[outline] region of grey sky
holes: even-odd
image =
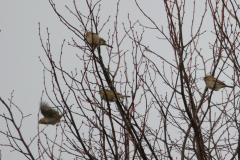
[[[70,56],[75,56],[79,52],[75,49],[67,46],[67,42],[71,42],[71,37],[77,37],[63,25],[47,1],[39,0],[38,1],[32,0],[13,1],[9,0],[3,1],[0,2],[0,54],[1,55],[0,62],[1,66],[0,75],[0,96],[9,104],[8,98],[10,98],[13,90],[13,102],[23,111],[25,115],[32,114],[23,124],[22,129],[24,137],[27,142],[37,133],[38,109],[38,104],[44,88],[43,83],[43,67],[39,59],[39,55],[45,64],[49,64],[41,45],[39,38],[39,28],[38,23],[40,22],[41,28],[41,32],[44,43],[46,43],[46,28],[48,27],[50,34],[50,39],[53,53],[58,60],[63,39],[66,39],[65,46],[66,50]],[[122,30],[122,21],[128,22],[126,14],[130,12],[130,17],[134,22],[143,17],[132,1],[127,4],[124,1],[120,3],[119,26]],[[109,2],[102,2],[101,17],[104,23],[110,14],[112,12],[109,27],[104,28],[103,33],[107,33],[108,29],[112,29],[116,12],[116,2],[113,1]],[[156,22],[159,26],[163,25],[165,28],[168,23],[162,24],[162,21],[165,20],[165,16],[161,17],[159,13],[165,13],[164,8],[159,7],[160,3],[154,2],[144,4],[142,7],[146,8],[156,6],[156,10],[148,10],[148,14],[159,20]],[[155,36],[163,37],[160,35],[152,35],[150,30],[146,34],[147,39],[146,44],[150,45],[153,43],[157,43],[152,49],[159,50],[164,55],[165,55],[172,51],[171,47],[168,48],[163,45],[168,43],[166,41],[159,45],[159,41],[152,42],[152,36],[157,37]],[[64,4],[68,5],[72,8],[72,1],[65,1],[61,0],[56,7],[72,22],[77,26],[78,24],[77,20],[64,8]],[[13,149],[6,147],[0,146],[0,149],[2,153],[2,159],[7,160],[18,159],[22,155],[16,152],[9,152]],[[208,51],[209,47],[207,41],[201,41],[199,46],[202,46],[204,51]],[[67,65],[67,63],[72,64],[72,62],[66,59],[66,66],[70,71],[77,67],[73,65]],[[8,140],[2,135],[0,135],[0,139],[1,143],[8,143]],[[152,26],[146,18],[145,18],[140,21]],[[207,23],[203,23],[205,28],[212,29]],[[0,104],[0,112],[5,112],[1,103]],[[173,58],[169,56],[164,56],[172,62]],[[1,117],[0,124],[6,124]],[[211,17],[206,18],[206,22],[211,21]],[[211,35],[206,37],[210,42],[211,38]],[[50,129],[53,133],[56,128]],[[191,18],[191,14],[185,16]],[[202,82],[203,88],[204,90],[204,82]],[[45,100],[48,97],[43,96]],[[80,43],[84,43],[78,39]],[[15,118],[18,120],[19,116]]]
[[[0,1],[0,52],[1,56],[0,61],[1,67],[0,76],[1,74],[0,83],[0,96],[4,99],[7,104],[9,104],[8,98],[11,98],[11,93],[14,89],[13,98],[14,103],[26,114],[32,114],[23,124],[22,129],[24,137],[28,142],[36,133],[38,106],[43,88],[43,68],[39,60],[38,56],[44,56],[39,39],[38,32],[38,22],[41,22],[42,29],[45,31],[46,27],[55,25],[60,27],[55,28],[49,27],[56,32],[51,32],[60,38],[62,36],[60,30],[64,28],[57,17],[53,12],[47,1],[38,1],[26,0],[22,1]],[[11,148],[0,146],[0,148],[2,155],[2,159],[8,160],[17,159],[24,159],[23,155],[16,152],[10,152]],[[8,142],[8,140],[1,134],[0,139],[1,143]],[[0,112],[5,111],[1,103]],[[1,118],[1,124],[5,123]],[[15,120],[19,120],[17,116]]]

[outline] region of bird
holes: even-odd
[[[106,102],[108,98],[109,103],[110,102],[116,102],[117,100],[117,98],[115,97],[117,96],[119,98],[129,97],[131,96],[123,95],[119,94],[121,93],[115,92],[116,93],[116,96],[113,94],[115,93],[111,90],[105,89],[105,93],[103,89],[102,88],[99,92],[100,95],[102,99],[104,99]],[[106,91],[106,95],[105,94]],[[107,95],[107,97],[105,96]]]
[[[40,104],[40,108],[41,112],[44,117],[45,118],[41,118],[38,123],[41,124],[50,124],[55,125],[55,124],[60,122],[61,117],[66,113],[64,111],[64,113],[60,115],[58,111],[49,106],[47,102],[41,101]]]
[[[111,48],[113,48],[113,47],[105,43],[107,42],[97,34],[92,32],[87,32],[85,35],[85,37],[88,43],[92,46],[93,44],[97,46],[95,47],[100,47],[101,45],[105,45]]]
[[[207,88],[213,89],[215,91],[217,91],[222,88],[226,87],[233,88],[233,86],[229,86],[227,85],[223,82],[219,80],[218,80],[212,76],[206,76],[205,75],[204,80],[206,84]],[[216,81],[216,85],[215,83]],[[214,87],[214,89],[212,88]],[[215,88],[214,86],[215,85]]]

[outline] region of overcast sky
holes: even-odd
[[[14,1],[10,0],[4,1],[0,1],[0,55],[1,53],[0,64],[1,68],[0,73],[0,96],[9,105],[9,100],[13,91],[13,102],[26,114],[32,114],[22,126],[24,137],[28,142],[37,132],[37,124],[38,118],[37,116],[39,108],[38,104],[44,89],[43,80],[43,67],[39,60],[39,55],[43,61],[47,64],[47,60],[39,39],[39,27],[38,23],[40,22],[42,36],[45,43],[47,34],[45,29],[48,27],[50,34],[51,43],[53,54],[57,55],[60,53],[61,45],[65,38],[67,42],[72,40],[70,38],[76,36],[66,28],[60,21],[47,0],[28,0]],[[122,2],[120,7],[119,24],[125,20],[127,21],[127,13],[130,12],[130,16],[133,20],[137,20],[141,15],[134,3],[129,1],[127,2]],[[114,20],[116,5],[116,1],[106,2],[106,1],[101,3],[103,7],[101,11],[102,19],[105,20],[111,15],[111,21],[109,25],[112,28]],[[74,23],[77,25],[76,19],[64,8],[64,4],[66,4],[73,8],[72,1],[66,1],[60,0],[56,7]],[[2,155],[2,159],[7,160],[18,159],[20,154],[12,151],[10,155],[11,148],[0,146],[0,148]],[[151,4],[147,3],[143,5],[146,9],[156,5],[158,10],[158,16],[152,9],[148,9],[148,15],[149,14],[156,18],[164,18],[159,16],[161,12],[165,13],[164,8],[159,7],[160,3],[153,1]],[[156,47],[160,47],[163,54],[168,54],[171,50],[171,48],[161,48],[158,43]],[[207,42],[201,42],[200,46],[207,46],[202,50],[207,50],[209,47]],[[8,142],[6,138],[2,135],[0,135],[0,139],[1,143]],[[74,55],[77,53],[76,49],[69,49],[69,54]],[[161,24],[161,20],[156,22],[160,25],[166,26],[168,24]],[[2,112],[3,105],[0,102],[0,112]],[[109,27],[105,27],[104,33],[108,32]],[[208,17],[205,22],[211,21],[211,17]],[[0,119],[1,125],[5,123],[2,118]],[[147,43],[151,44],[151,38],[149,38]],[[148,22],[145,17],[141,21]],[[186,15],[186,19],[189,16],[191,19],[191,15]],[[202,84],[204,90],[204,81]],[[204,23],[205,27],[208,25]],[[205,37],[209,39],[212,37]]]
[[[38,120],[37,114],[39,109],[39,104],[42,92],[44,90],[43,85],[43,67],[39,60],[40,55],[44,60],[44,53],[39,38],[38,22],[40,22],[43,35],[46,41],[46,29],[48,26],[53,40],[52,45],[61,44],[64,38],[64,31],[65,34],[69,33],[59,20],[55,13],[53,11],[47,0],[41,1],[32,0],[14,1],[0,1],[0,52],[1,56],[0,61],[1,66],[0,75],[1,75],[0,82],[0,96],[9,105],[9,100],[13,91],[13,102],[26,114],[32,114],[23,124],[22,129],[24,137],[28,142],[37,132],[36,128]],[[0,148],[2,155],[2,159],[6,160],[19,159],[24,159],[23,155],[16,152],[10,152],[12,148],[0,146]],[[0,139],[1,143],[8,142],[6,138],[2,135],[0,135]],[[3,107],[0,103],[0,112],[3,113]],[[1,126],[6,124],[1,117]],[[55,49],[60,49],[56,45]]]
[[[39,21],[40,23],[42,36],[45,43],[47,34],[46,29],[48,27],[50,33],[51,43],[53,54],[59,55],[60,49],[63,40],[70,41],[74,34],[69,31],[60,21],[47,0],[43,1],[28,0],[18,1],[13,1],[0,1],[0,50],[1,56],[0,61],[1,67],[0,74],[1,72],[0,85],[0,96],[9,105],[9,100],[13,91],[13,102],[22,110],[25,115],[30,114],[32,115],[23,123],[22,130],[23,136],[28,143],[32,137],[36,135],[37,131],[37,125],[38,119],[37,115],[39,108],[39,104],[42,93],[44,89],[43,82],[43,67],[39,60],[39,55],[44,62],[47,62],[47,60],[39,39]],[[12,148],[0,146],[2,157],[5,160],[20,159],[18,158],[24,159],[22,154],[15,152],[10,152]],[[59,1],[58,5],[56,5],[57,9],[61,9],[66,13],[70,13],[64,7],[67,1]],[[0,142],[8,144],[8,140],[2,135],[0,135]],[[0,112],[6,112],[0,103]],[[19,112],[16,111],[16,120],[19,120],[18,116]],[[2,118],[0,120],[1,124],[6,124]],[[73,7],[72,0],[69,4],[69,7]],[[69,17],[76,21],[73,16]],[[1,125],[3,131],[5,127]],[[32,147],[36,149],[36,145]],[[45,95],[44,99],[46,99]]]

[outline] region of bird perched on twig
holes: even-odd
[[[205,75],[204,80],[206,84],[207,88],[213,89],[213,90],[217,91],[222,88],[226,87],[233,88],[233,86],[229,86],[227,85],[223,82],[219,80],[218,80],[212,76],[206,76]],[[216,85],[215,83],[216,81]],[[215,85],[215,87],[213,86]],[[213,88],[214,87],[214,90]]]
[[[85,35],[85,37],[90,45],[93,46],[91,45],[96,45],[96,47],[100,47],[101,45],[105,45],[109,47],[113,48],[113,47],[105,43],[107,42],[102,38],[100,37],[95,33],[91,32],[87,32]]]
[[[61,116],[58,111],[50,107],[47,102],[45,102],[41,101],[40,104],[40,108],[41,112],[44,117],[45,118],[41,118],[39,121],[39,124],[49,124],[56,125],[54,124],[59,123],[61,118],[65,113],[64,112]]]
[[[117,98],[116,97],[117,96],[119,98],[129,97],[131,96],[123,95],[119,94],[121,93],[116,92],[116,95],[115,97],[114,92],[111,90],[105,89],[105,93],[103,89],[102,88],[99,92],[100,95],[102,99],[104,99],[106,102],[108,97],[108,101],[111,102],[116,102]],[[106,95],[105,94],[106,91]],[[107,97],[105,96],[107,95]]]

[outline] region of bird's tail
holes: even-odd
[[[63,116],[67,113],[67,109],[66,111],[65,109],[61,115],[62,116]]]
[[[225,87],[234,88],[233,86],[229,86],[225,85],[227,86]]]
[[[113,48],[113,47],[107,44],[104,44],[107,46],[111,48]]]
[[[129,97],[131,96],[123,95],[117,95],[118,98],[122,98]]]

